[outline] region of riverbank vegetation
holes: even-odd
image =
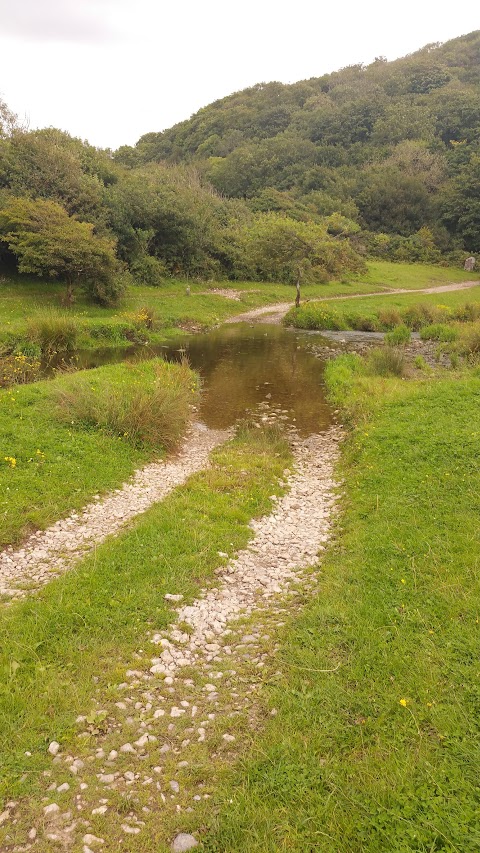
[[[239,313],[292,298],[294,291],[286,290],[282,284],[271,282],[260,285],[256,282],[223,283],[221,289],[214,283],[189,283],[170,280],[161,288],[144,285],[128,285],[119,307],[101,307],[91,303],[82,295],[68,309],[62,307],[63,285],[49,281],[47,291],[44,284],[30,277],[9,276],[0,279],[0,311],[4,321],[0,330],[0,356],[22,356],[35,360],[41,357],[45,360],[59,353],[68,353],[78,349],[160,343],[190,331],[206,330]],[[476,275],[457,269],[415,264],[399,264],[383,261],[370,261],[364,273],[356,273],[325,283],[312,283],[302,289],[305,299],[314,299],[389,291],[396,288],[415,289],[477,279]],[[300,322],[314,307],[307,304],[295,316],[295,322]],[[444,294],[436,299],[444,301]]]
[[[480,382],[477,368],[435,379],[408,381],[369,375],[359,356],[343,356],[327,366],[327,382],[334,404],[340,407],[351,428],[344,450],[345,495],[335,543],[322,564],[318,593],[290,625],[280,653],[282,671],[269,689],[269,700],[278,713],[217,797],[218,816],[204,846],[207,851],[242,851],[248,836],[250,850],[275,851],[284,846],[293,851],[398,850],[473,852],[479,846],[477,768],[480,757],[478,706],[478,523],[480,486],[478,413]]]
[[[112,365],[81,373],[61,375],[52,380],[0,391],[0,445],[3,449],[0,464],[0,547],[16,542],[33,530],[44,528],[74,509],[80,508],[95,495],[121,485],[143,462],[162,454],[176,444],[185,432],[197,394],[197,376],[184,364],[168,364],[158,359],[134,364]]]

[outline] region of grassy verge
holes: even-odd
[[[480,587],[478,570],[480,490],[478,408],[480,400],[479,371],[429,383],[365,377],[344,359],[328,366],[328,380],[337,403],[343,403],[357,424],[344,449],[345,500],[344,513],[335,543],[323,564],[319,592],[289,629],[281,654],[283,674],[269,695],[278,712],[254,750],[217,796],[218,817],[204,844],[207,851],[320,851],[339,853],[440,850],[473,853],[480,846],[478,769],[480,761],[478,640]]]
[[[171,610],[163,595],[168,592],[182,593],[187,601],[195,597],[219,563],[218,551],[231,554],[243,547],[252,535],[248,520],[268,510],[273,487],[278,493],[278,481],[290,457],[288,447],[276,432],[243,429],[234,440],[216,450],[212,468],[191,478],[189,482],[145,513],[132,530],[99,547],[96,554],[28,600],[0,610],[0,670],[5,674],[0,684],[0,746],[3,764],[0,785],[0,799],[35,795],[41,771],[52,765],[45,748],[53,738],[77,751],[81,747],[75,736],[77,714],[89,711],[96,690],[102,698],[116,696],[115,686],[124,680],[126,671],[138,657],[138,648],[153,628],[164,630],[171,620]]]
[[[294,288],[281,284],[246,282],[190,283],[190,296],[186,295],[187,282],[169,280],[161,287],[137,286],[130,288],[120,308],[108,309],[89,304],[80,296],[67,314],[77,321],[77,347],[112,346],[146,340],[159,343],[179,332],[211,327],[234,315],[256,307],[294,299]],[[453,268],[382,262],[372,262],[366,275],[353,277],[342,282],[305,286],[302,294],[307,298],[313,298],[365,293],[401,287],[412,288],[431,286],[452,281],[463,281],[476,276]],[[0,314],[3,320],[0,332],[0,344],[25,340],[29,333],[28,328],[35,324],[37,316],[60,309],[64,287],[58,283],[44,282],[25,277],[15,278],[3,277],[0,281]],[[214,292],[216,288],[238,292],[239,300],[233,300]]]
[[[72,510],[80,507],[95,494],[118,486],[141,464],[175,442],[184,431],[189,414],[189,403],[194,401],[195,375],[188,368],[155,360],[136,364],[113,365],[74,375],[59,376],[53,380],[0,391],[0,546],[15,542],[33,529],[43,528]]]
[[[416,330],[427,324],[474,320],[480,313],[480,286],[464,291],[445,292],[438,294],[424,294],[418,293],[374,296],[367,299],[358,298],[353,301],[340,301],[305,304],[298,309],[293,309],[285,316],[285,324],[300,328],[316,330],[329,329],[375,331],[385,331],[404,323],[410,328]]]

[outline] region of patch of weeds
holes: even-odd
[[[385,334],[385,343],[389,346],[399,346],[409,344],[411,337],[411,331],[406,325],[402,324],[397,326]]]

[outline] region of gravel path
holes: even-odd
[[[457,291],[480,286],[480,280],[475,281],[455,282],[428,288],[414,289],[399,288],[360,294],[352,294],[315,298],[308,301],[313,303],[318,302],[360,299],[369,297],[415,293],[421,293],[430,294]],[[283,318],[294,305],[293,298],[291,301],[253,309],[225,320],[224,323],[253,322],[265,322],[271,324],[280,324]]]
[[[63,573],[76,561],[109,536],[116,533],[130,520],[160,500],[195,472],[207,466],[210,452],[229,437],[230,432],[208,429],[202,424],[197,423],[192,426],[178,455],[165,461],[150,464],[137,471],[131,480],[104,498],[88,504],[80,514],[75,513],[57,522],[46,530],[31,535],[20,549],[14,550],[12,546],[0,553],[0,595],[16,598],[25,596],[27,592],[39,587]]]
[[[251,524],[255,534],[249,545],[217,570],[218,581],[191,604],[184,605],[173,588],[166,597],[177,609],[169,630],[146,637],[116,691],[110,690],[110,698],[98,695],[78,720],[78,752],[66,753],[55,740],[49,746],[50,768],[44,771],[44,795],[38,802],[8,803],[4,815],[4,838],[20,850],[50,849],[50,843],[74,851],[117,851],[132,836],[138,836],[138,848],[178,851],[192,849],[199,844],[199,827],[205,825],[209,799],[224,763],[232,763],[251,741],[269,713],[261,694],[265,685],[273,680],[282,663],[278,656],[282,626],[300,608],[307,595],[315,592],[317,555],[329,539],[337,499],[334,473],[342,432],[337,426],[304,440],[292,437],[294,460],[292,470],[286,469],[280,486],[289,488],[284,497],[274,498],[274,511]],[[168,848],[158,841],[160,825],[167,834]],[[96,727],[96,714],[102,722]]]

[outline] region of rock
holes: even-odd
[[[182,601],[184,596],[181,594],[176,594],[167,593],[164,597],[165,600],[168,601],[175,603]]]
[[[53,741],[49,744],[48,748],[48,752],[53,756],[56,756],[58,753],[60,749],[60,745],[57,741]]]
[[[173,780],[169,782],[169,785],[171,789],[174,793],[179,793],[180,787],[178,782],[174,780]]]
[[[190,850],[198,846],[198,842],[193,835],[185,833],[179,833],[175,838],[172,843],[171,848],[172,853],[185,853]]]
[[[474,258],[473,256],[466,259],[464,265],[464,270],[467,271],[473,271],[475,267],[476,261],[475,256]]]
[[[62,793],[66,792],[70,789],[70,785],[69,784],[65,782],[57,787],[57,791],[58,793]]]
[[[95,835],[91,834],[86,834],[83,838],[83,843],[87,845],[92,846],[104,844],[104,839],[102,838],[96,837]]]
[[[60,807],[55,802],[44,807],[44,809],[43,809],[45,817],[52,817],[60,812]]]

